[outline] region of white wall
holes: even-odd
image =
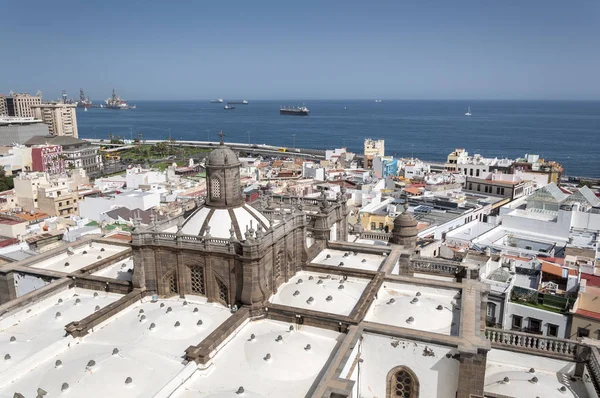
[[[420,387],[419,396],[431,398],[455,398],[458,384],[459,363],[456,359],[446,358],[446,354],[457,354],[456,349],[439,345],[419,343],[411,340],[403,340],[386,336],[364,333],[361,345],[361,358],[360,369],[355,373],[360,375],[359,379],[355,380],[358,384],[357,388],[361,397],[386,397],[387,374],[392,369],[398,366],[406,366],[417,376]],[[433,356],[426,356],[423,351],[427,348],[433,350]]]
[[[523,305],[518,304],[513,302],[509,302],[507,310],[507,320],[503,327],[507,330],[511,330],[513,321],[512,316],[515,315],[523,317],[522,328],[528,327],[530,317],[543,321],[541,329],[544,336],[547,336],[547,325],[549,323],[559,326],[557,338],[568,338],[567,333],[568,333],[567,328],[568,316]]]
[[[14,280],[16,292],[17,297],[20,297],[28,293],[38,289],[45,286],[49,282],[45,282],[42,278],[36,276],[18,273],[14,273]]]
[[[115,202],[106,197],[87,197],[83,199],[85,200],[79,202],[78,207],[80,217],[89,219],[97,222],[101,222],[101,214],[106,212],[110,210],[115,206]]]

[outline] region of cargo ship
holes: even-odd
[[[80,89],[80,97],[78,102],[77,103],[77,107],[80,108],[88,108],[92,107],[92,102],[89,97],[85,97],[85,95],[83,89]]]
[[[280,109],[280,115],[291,115],[304,116],[308,116],[310,112],[308,108],[304,105],[299,107],[286,107],[282,106]]]
[[[242,101],[227,101],[228,104],[240,104],[247,105],[248,103],[247,99]]]
[[[214,99],[209,102],[211,103],[223,103],[223,99],[219,98],[220,99]]]
[[[106,106],[103,108],[112,109],[116,109],[123,110],[134,109],[137,107],[134,105],[129,105],[126,101],[121,99],[121,97],[116,95],[114,89],[113,89],[111,97],[105,100]]]

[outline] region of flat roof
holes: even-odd
[[[307,326],[297,327],[297,325],[271,320],[260,320],[247,323],[216,355],[206,369],[201,369],[175,391],[172,397],[176,398],[201,397],[220,398],[241,396],[254,398],[263,397],[273,397],[300,398],[306,396],[336,347],[340,333],[333,331]],[[244,391],[242,395],[235,394],[241,386]]]
[[[580,379],[571,379],[575,369],[575,363],[537,356],[492,349],[488,354],[485,375],[484,392],[496,394],[509,397],[534,398],[542,397],[547,398],[576,398],[589,398],[585,385]],[[559,391],[562,386],[567,387],[565,392]],[[537,377],[537,382],[532,381],[533,377]],[[508,378],[508,382],[504,382],[505,378]]]
[[[274,304],[306,309],[317,311],[342,315],[349,315],[357,303],[365,288],[369,281],[369,279],[349,277],[345,279],[339,275],[330,275],[323,273],[300,271],[292,278],[281,286],[276,294],[271,297],[269,301]]]
[[[0,387],[25,374],[25,370],[29,370],[45,360],[56,351],[66,350],[69,344],[74,342],[74,338],[65,335],[65,325],[71,322],[80,320],[93,313],[97,307],[101,308],[119,299],[122,295],[113,293],[99,292],[78,288],[63,290],[17,312],[7,316],[0,317],[0,353],[3,358],[6,354],[10,355],[10,360],[0,360]],[[12,396],[15,391],[11,384],[8,393],[4,388],[0,388],[0,396]],[[39,385],[31,389],[25,396],[35,396],[35,390]],[[26,361],[25,369],[20,365]],[[14,342],[10,341],[12,337],[16,338]]]
[[[74,248],[71,255],[66,251],[48,259],[32,264],[31,267],[63,272],[70,273],[90,265],[116,254],[124,251],[128,249],[126,246],[114,245],[103,243],[91,242],[88,244],[84,244]]]
[[[378,271],[381,266],[387,257],[380,254],[358,253],[358,252],[329,249],[323,249],[312,261],[312,263],[321,265],[334,266],[340,268],[352,268],[371,271]]]
[[[134,267],[133,258],[129,256],[129,258],[119,261],[109,266],[98,271],[93,273],[92,275],[127,281],[131,281]]]
[[[122,397],[152,397],[183,370],[185,349],[202,341],[232,314],[223,305],[207,303],[205,298],[190,296],[185,299],[177,298],[162,299],[152,303],[150,298],[142,299],[98,326],[78,343],[44,355],[45,362],[40,360],[35,368],[26,373],[19,373],[20,378],[0,390],[0,397],[10,396],[18,392],[27,397],[36,397],[36,388],[43,388],[49,396],[60,395],[63,383],[67,383],[70,396],[84,396],[89,398]],[[130,376],[132,383],[125,382]],[[55,366],[59,359],[62,365]],[[90,361],[96,362],[90,367]]]
[[[379,290],[370,308],[365,317],[366,321],[412,329],[421,330],[448,335],[458,336],[460,320],[460,298],[456,298],[459,293],[459,289],[446,289],[396,282],[385,281]]]

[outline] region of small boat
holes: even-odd
[[[210,103],[223,103],[223,99],[219,98],[220,99],[215,99],[210,101]]]
[[[231,110],[235,109],[235,106],[231,105],[225,105],[224,108],[226,110]]]
[[[380,103],[383,101],[381,100],[375,100],[376,103]]]
[[[86,107],[85,106],[84,111],[87,112],[88,108]]]
[[[468,110],[466,114],[465,112],[465,116],[471,116],[470,106],[468,106]]]

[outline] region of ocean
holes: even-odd
[[[386,155],[418,158],[429,161],[443,162],[448,154],[456,148],[465,148],[471,154],[478,153],[486,157],[521,157],[527,154],[538,154],[548,160],[554,160],[564,165],[564,175],[575,176],[600,177],[600,162],[597,157],[600,152],[600,101],[512,101],[384,100],[380,103],[370,100],[299,100],[273,101],[249,99],[249,105],[236,105],[236,110],[223,110],[224,104],[214,104],[207,101],[128,101],[137,105],[137,109],[124,111],[92,108],[85,112],[80,108],[77,112],[80,138],[107,138],[110,133],[127,138],[135,138],[140,131],[145,139],[165,139],[170,136],[176,140],[219,140],[218,134],[222,129],[226,141],[257,144],[267,144],[288,147],[331,149],[345,146],[351,151],[362,153],[364,138],[384,139]],[[303,103],[311,110],[310,117],[279,116],[280,105],[299,105]],[[470,105],[472,116],[464,116]]]

